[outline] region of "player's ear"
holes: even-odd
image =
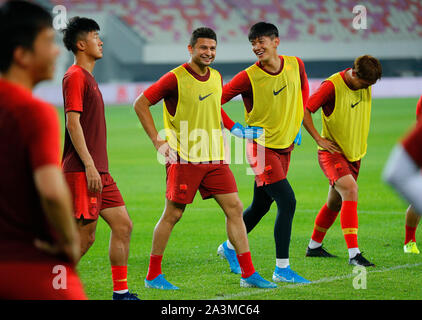
[[[77,39],[76,46],[79,51],[85,51],[87,46],[86,41],[82,39],[78,40]]]
[[[21,46],[20,46],[16,48],[13,54],[13,61],[18,65],[25,68],[26,67],[31,64],[31,60],[32,50],[29,50]]]
[[[187,48],[190,54],[191,56],[193,52],[193,47],[189,44],[188,44]]]
[[[279,37],[275,37],[274,41],[277,48],[279,46],[280,42],[280,38]]]

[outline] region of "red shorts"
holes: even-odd
[[[124,206],[125,204],[120,192],[115,182],[109,173],[100,173],[103,189],[102,187],[102,192],[93,193],[88,190],[86,176],[85,172],[68,172],[64,174],[67,181],[73,197],[74,217],[78,219],[83,218],[89,220],[97,220],[101,210],[115,207]]]
[[[0,262],[0,299],[21,300],[87,300],[81,281],[75,271],[74,267],[67,263],[56,261],[47,262]]]
[[[255,174],[255,180],[258,187],[260,187],[266,184],[272,184],[282,180],[286,179],[290,163],[291,151],[280,153],[272,149],[264,147],[254,142],[248,142],[246,152],[248,161]]]
[[[349,174],[351,174],[356,181],[358,177],[361,161],[361,160],[353,162],[348,161],[342,153],[336,153],[332,154],[328,151],[320,150],[318,152],[318,158],[321,169],[329,180],[331,187],[340,178]]]
[[[212,195],[233,193],[238,191],[234,177],[230,169],[228,164],[204,164],[182,163],[175,163],[171,164],[167,163],[166,168],[167,177],[166,178],[166,198],[177,203],[187,204],[192,203],[198,189],[200,192],[203,199],[207,199],[212,197]]]

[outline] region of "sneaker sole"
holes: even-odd
[[[147,283],[145,283],[145,288],[153,289],[162,290],[179,290],[179,288],[178,287],[172,288],[159,288],[154,286]]]
[[[242,279],[240,281],[240,287],[247,288],[251,288],[268,289],[275,289],[278,287],[262,287],[252,284],[249,283]]]
[[[226,259],[226,257],[224,253],[224,249],[222,245],[221,244],[218,248],[217,253],[217,255],[219,255],[221,259]]]

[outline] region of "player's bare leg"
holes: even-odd
[[[213,196],[217,202],[223,210],[226,216],[226,225],[227,233],[229,240],[235,248],[237,255],[249,251],[249,246],[246,229],[243,219],[243,205],[239,198],[237,193],[231,193],[229,194],[222,194]]]
[[[341,226],[348,249],[349,255],[349,263],[354,265],[369,266],[375,266],[363,257],[359,249],[357,240],[358,222],[357,206],[358,196],[358,186],[353,176],[350,174],[345,176],[344,176],[337,180],[334,185],[335,190],[341,195],[342,203],[340,216],[341,222]]]
[[[120,266],[127,265],[129,254],[129,249],[131,234],[133,228],[133,224],[130,218],[125,206],[118,206],[120,207],[109,208],[101,210],[100,214],[110,227],[111,231],[109,249],[109,253],[110,261],[112,266]]]
[[[166,197],[165,207],[162,216],[154,228],[150,261],[148,271],[145,281],[145,286],[148,288],[152,288],[166,290],[176,290],[180,288],[173,285],[165,279],[161,269],[161,264],[164,252],[173,229],[176,224],[181,218],[185,209],[186,205],[169,200]]]
[[[416,212],[415,208],[411,205],[410,204],[406,211],[405,225],[406,233],[405,235],[404,250],[405,253],[410,253],[419,254],[420,252],[418,248],[417,249],[415,234],[416,236],[416,230],[421,218],[421,216]]]
[[[160,219],[156,225],[154,229],[153,237],[151,254],[156,255],[163,255],[172,231],[177,222],[181,219],[186,206],[185,204],[182,204],[166,199],[165,206],[163,213]]]
[[[340,193],[332,186],[330,186],[327,198],[327,207],[331,210],[335,212],[339,212],[341,209],[342,201],[342,197]]]
[[[277,285],[264,279],[256,272],[252,262],[251,253],[250,253],[246,227],[243,220],[243,205],[238,196],[238,193],[231,193],[227,194],[222,194],[214,195],[214,198],[223,210],[226,216],[226,229],[229,240],[233,245],[235,249],[237,258],[241,269],[242,277],[240,283],[241,288],[242,287],[276,288]]]
[[[80,259],[86,253],[93,244],[95,241],[95,235],[97,223],[97,220],[87,220],[82,217],[81,219],[77,219],[76,221],[77,227],[80,237],[81,248],[80,253],[81,251]],[[80,258],[78,261],[79,262]]]
[[[131,234],[133,228],[133,224],[130,218],[127,210],[125,206],[120,206],[118,207],[108,208],[100,211],[100,214],[109,226],[111,230],[109,249],[109,254],[113,284],[113,300],[138,300],[137,295],[129,292],[127,281],[127,265],[129,254],[129,249]]]

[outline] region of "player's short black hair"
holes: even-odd
[[[36,4],[23,1],[8,1],[0,7],[0,43],[2,44],[2,48],[0,51],[0,72],[4,72],[8,71],[13,61],[13,55],[16,48],[21,47],[29,50],[33,49],[33,45],[36,38],[39,33],[46,28],[52,28],[52,16],[47,10]]]
[[[200,38],[205,38],[215,40],[217,43],[217,36],[215,32],[211,28],[205,27],[201,27],[196,29],[192,32],[192,33],[189,44],[193,47],[194,47],[199,37]]]
[[[99,31],[100,29],[99,25],[95,20],[83,17],[76,16],[69,20],[66,28],[62,30],[63,34],[64,34],[63,41],[66,48],[76,54],[77,50],[77,41],[81,39],[87,33],[94,31]]]
[[[258,22],[251,27],[249,31],[248,36],[249,41],[252,41],[260,37],[265,36],[271,37],[272,39],[275,37],[279,37],[279,33],[277,27],[273,24],[265,22]]]

